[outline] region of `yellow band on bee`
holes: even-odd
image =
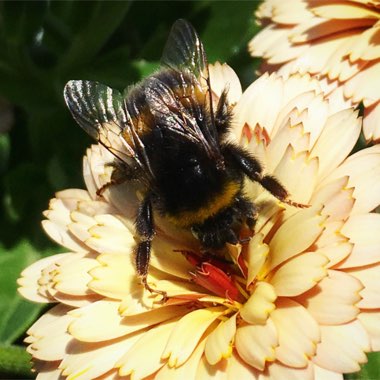
[[[170,214],[166,215],[169,221],[176,225],[180,227],[187,227],[204,222],[207,219],[217,214],[218,212],[232,204],[234,198],[240,190],[241,186],[240,182],[233,182],[231,181],[224,186],[222,191],[214,196],[212,200],[206,205],[195,210],[181,212],[174,215]]]

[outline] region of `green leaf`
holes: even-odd
[[[6,344],[13,343],[30,325],[39,313],[43,306],[38,304],[33,304],[22,299],[17,292],[17,285],[16,281],[23,269],[40,257],[40,255],[32,246],[28,241],[22,241],[8,250],[0,245],[0,266],[2,269],[2,274],[0,277],[0,286],[1,290],[0,297],[0,342]]]
[[[28,378],[32,378],[33,376],[31,369],[31,356],[27,353],[23,347],[16,346],[0,345],[0,373],[1,378],[3,378],[1,375],[8,374],[17,375],[17,377]]]
[[[16,221],[26,216],[27,212],[33,204],[36,205],[44,201],[40,198],[44,195],[44,189],[46,186],[43,181],[44,179],[42,170],[30,162],[18,165],[16,168],[8,172],[4,178],[7,200],[7,210],[9,210],[11,214],[16,216]]]
[[[20,45],[32,42],[36,35],[41,29],[42,20],[44,19],[48,4],[48,1],[16,1],[18,2],[10,1],[4,1],[1,3],[2,25],[1,31],[3,38],[13,45]]]
[[[10,142],[9,135],[7,134],[0,134],[0,173],[2,173],[7,168],[10,151]]]
[[[159,68],[159,62],[153,61],[139,60],[132,62],[132,66],[136,68],[140,74],[141,79],[142,78],[146,77],[151,74],[156,70]]]
[[[362,366],[362,368],[360,372],[358,372],[350,374],[346,374],[344,377],[345,379],[354,380],[372,380],[379,379],[380,377],[380,353],[378,352],[375,352],[367,354],[368,359],[368,363]]]
[[[66,72],[73,67],[80,66],[91,62],[93,58],[100,50],[123,19],[130,5],[130,1],[109,2],[99,1],[95,2],[78,2],[76,11],[78,11],[80,7],[83,14],[85,12],[87,24],[83,25],[80,31],[76,33],[71,46],[62,58],[59,64],[59,71]]]
[[[204,44],[207,48],[207,55],[210,62],[217,60],[226,62],[230,60],[241,52],[247,50],[247,43],[253,35],[252,24],[253,26],[253,11],[257,5],[257,1],[211,1],[211,12],[210,17],[201,36]]]

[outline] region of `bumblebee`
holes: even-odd
[[[227,243],[235,244],[239,243],[238,232],[244,222],[253,231],[257,214],[256,205],[243,193],[243,182],[245,177],[258,183],[275,197],[283,202],[297,206],[301,206],[289,200],[287,189],[273,176],[263,174],[262,166],[256,158],[244,148],[227,139],[233,113],[227,102],[227,88],[221,95],[214,107],[207,61],[203,46],[194,28],[186,20],[179,20],[174,23],[163,52],[161,68],[128,91],[126,96],[100,83],[82,80],[72,80],[67,83],[64,90],[65,101],[74,118],[85,131],[113,154],[114,158],[111,181],[100,189],[100,194],[107,186],[127,181],[138,181],[143,189],[143,198],[137,212],[135,227],[138,238],[135,263],[137,272],[147,290],[165,296],[164,292],[151,288],[147,282],[147,277],[152,240],[155,234],[154,214],[158,213],[180,228],[190,229],[206,251],[220,249]]]

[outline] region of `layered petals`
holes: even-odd
[[[34,360],[39,379],[178,379],[237,379],[272,380],[293,379],[342,380],[342,374],[357,371],[366,360],[366,352],[380,350],[380,265],[378,229],[380,220],[374,211],[380,204],[380,148],[375,146],[350,154],[359,137],[361,120],[352,108],[340,105],[327,96],[323,85],[308,75],[295,74],[286,78],[276,75],[264,75],[242,94],[232,69],[219,64],[210,70],[211,77],[219,84],[213,88],[213,99],[217,100],[226,86],[231,89],[227,100],[234,113],[231,131],[244,147],[262,163],[264,175],[274,175],[290,194],[281,201],[258,183],[247,179],[243,192],[255,205],[255,225],[252,230],[244,223],[236,231],[241,241],[214,252],[206,252],[190,231],[171,225],[159,211],[154,209],[156,233],[153,240],[147,281],[151,288],[162,293],[149,292],[141,283],[135,268],[136,235],[134,221],[141,197],[141,189],[134,181],[107,187],[101,198],[96,193],[112,176],[112,155],[99,144],[89,148],[84,159],[84,174],[87,190],[72,189],[57,193],[45,214],[44,229],[52,239],[66,248],[68,252],[42,259],[23,271],[18,282],[20,294],[34,302],[58,304],[45,313],[28,331],[25,341]],[[271,17],[273,6],[276,10],[276,18],[288,32],[289,38],[307,43],[321,35],[323,22],[314,22],[311,37],[304,28],[293,31],[293,23],[315,18],[305,2],[294,1],[289,5],[295,12],[287,22],[286,7],[273,0],[264,2],[258,11],[265,17]],[[351,54],[362,58],[370,56],[356,47]],[[344,22],[340,22],[324,33],[343,30]],[[324,14],[338,11],[326,5],[318,10]],[[374,13],[364,13],[365,23],[372,19]]]
[[[328,82],[330,88],[328,92],[332,99],[339,97],[341,103],[348,101],[350,105],[357,106],[361,101],[366,108],[363,133],[368,141],[378,141],[380,137],[380,127],[379,119],[369,115],[373,110],[379,108],[380,98],[377,90],[380,84],[380,29],[379,25],[380,11],[377,2],[365,2],[357,0],[345,1],[316,2],[311,0],[295,0],[286,5],[281,0],[267,0],[262,3],[256,12],[259,22],[265,23],[266,27],[249,42],[249,51],[254,56],[264,57],[263,72],[279,70],[282,74],[288,75],[296,72],[313,74]]]

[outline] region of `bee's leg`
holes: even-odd
[[[249,229],[253,231],[257,220],[258,212],[255,206],[251,200],[243,195],[241,195],[237,198],[236,198],[234,206],[233,206],[236,211],[237,215],[239,215],[238,220],[241,222],[245,221],[246,224]]]
[[[218,101],[217,107],[215,113],[215,125],[219,133],[219,135],[227,133],[229,128],[231,124],[232,116],[232,107],[229,106],[227,101],[227,97],[228,89],[224,89]]]
[[[162,295],[162,302],[167,301],[167,294],[166,292],[151,288],[147,282],[147,276],[148,272],[151,248],[151,243],[155,234],[152,205],[149,195],[147,196],[140,205],[136,221],[136,231],[140,238],[140,242],[138,243],[135,262],[136,264],[136,269],[141,281],[145,288],[152,293],[154,293]]]
[[[225,156],[228,156],[251,180],[260,183],[265,189],[282,202],[297,207],[304,208],[310,206],[294,202],[287,198],[290,196],[284,186],[280,183],[278,179],[270,175],[263,175],[261,165],[259,161],[242,148],[236,145],[228,143],[224,145],[223,149]]]
[[[121,184],[130,179],[133,177],[132,174],[131,168],[125,164],[115,161],[113,162],[107,163],[106,166],[109,166],[113,168],[113,169],[110,180],[99,188],[96,192],[97,197],[98,196],[102,196],[105,190],[112,186]]]

